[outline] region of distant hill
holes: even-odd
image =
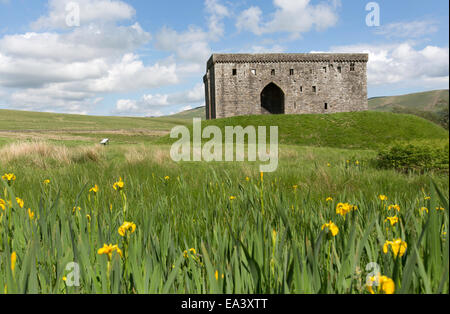
[[[369,110],[382,111],[398,113],[412,114],[429,120],[447,129],[449,128],[449,90],[435,90],[426,92],[410,94],[398,96],[380,97],[369,99]]]
[[[187,119],[200,118],[205,119],[206,117],[206,113],[205,108],[203,105],[202,107],[198,107],[194,109],[183,111],[174,115],[169,116],[169,117],[179,119]]]
[[[386,111],[391,112],[401,110],[424,111],[433,112],[437,112],[449,106],[449,90],[435,90],[426,92],[409,94],[405,95],[384,97],[378,97],[369,99],[369,109],[376,111]]]
[[[318,114],[306,115],[268,115],[242,116],[206,121],[202,122],[202,126],[214,125],[220,127],[223,134],[226,126],[279,126],[279,144],[329,147],[342,148],[373,149],[387,146],[399,141],[405,142],[418,141],[431,141],[448,142],[448,132],[443,128],[427,120],[411,115],[382,112],[368,111],[364,112],[342,113],[322,115]],[[174,142],[168,137],[161,138],[161,142]]]

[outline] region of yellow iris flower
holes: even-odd
[[[16,197],[16,201],[20,208],[23,208],[24,206],[24,201],[18,197]]]
[[[403,241],[403,240],[399,238],[392,241],[386,241],[384,245],[383,246],[383,251],[386,255],[387,254],[389,250],[389,246],[390,246],[395,257],[397,257],[399,254],[401,258],[405,253],[407,248],[407,243]]]
[[[357,207],[348,203],[339,203],[336,208],[336,213],[344,217],[350,212],[357,209]]]
[[[123,182],[121,177],[120,177],[118,182],[115,182],[113,186],[113,188],[117,191],[121,191],[124,187],[124,182]]]
[[[134,233],[136,229],[136,225],[132,222],[126,222],[126,221],[122,224],[123,225],[119,227],[118,232],[123,238],[126,235],[127,231],[130,231],[130,234]]]
[[[371,294],[375,294],[374,290],[373,289],[373,285],[376,284],[378,285],[378,292],[381,292],[385,294],[394,294],[395,290],[395,285],[394,281],[390,278],[386,276],[380,276],[379,274],[376,276],[370,277],[368,282],[366,285],[368,290]]]
[[[98,254],[101,255],[107,255],[109,260],[111,260],[113,251],[114,252],[117,252],[122,258],[123,256],[123,254],[118,245],[116,245],[108,244],[110,245],[104,244],[104,246],[98,250]]]
[[[391,225],[392,226],[393,226],[399,222],[399,218],[396,216],[392,217],[387,217],[385,220],[385,222],[388,222],[389,221]]]
[[[339,232],[339,228],[331,221],[330,222],[323,225],[321,229],[322,230],[324,230],[326,227],[330,233],[331,231],[332,236],[336,236]]]
[[[90,192],[94,192],[92,193],[97,194],[99,190],[99,188],[97,184],[95,184],[94,187],[93,187],[88,191]]]
[[[2,180],[3,179],[8,182],[9,185],[16,180],[16,176],[12,173],[8,173],[10,174],[5,174],[2,176]]]

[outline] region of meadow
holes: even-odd
[[[0,183],[0,293],[337,293],[342,294],[449,293],[448,172],[425,171],[401,173],[393,169],[379,169],[373,164],[378,148],[388,145],[395,138],[402,141],[448,142],[448,132],[422,119],[404,115],[369,114],[317,116],[317,123],[306,124],[305,117],[258,118],[259,124],[273,123],[282,125],[279,169],[273,173],[259,174],[257,163],[175,163],[169,157],[170,141],[167,135],[172,125],[189,125],[189,120],[180,118],[110,120],[106,118],[62,116],[60,126],[45,121],[46,115],[39,117],[42,127],[35,127],[33,114],[28,114],[26,120],[0,130],[0,170],[5,175]],[[214,122],[221,127],[228,123],[246,125],[248,118]],[[104,136],[112,139],[111,146],[96,145]],[[293,125],[303,125],[301,133],[290,132]],[[79,285],[74,284],[76,270],[80,270]]]

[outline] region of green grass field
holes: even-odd
[[[379,169],[372,164],[380,148],[400,142],[448,143],[448,133],[438,126],[415,116],[372,112],[334,115],[241,117],[204,123],[208,125],[278,125],[280,133],[280,158],[278,171],[261,176],[256,162],[215,163],[173,162],[169,155],[171,141],[167,136],[174,125],[189,125],[191,117],[136,118],[89,117],[0,111],[0,173],[15,173],[15,181],[0,183],[0,248],[0,293],[341,293],[368,294],[367,278],[380,279],[379,289],[373,286],[373,293],[449,293],[448,173],[428,172],[400,173],[391,169]],[[65,268],[72,262],[79,263],[80,286],[71,286],[74,268]],[[118,228],[125,222],[133,222],[137,228],[121,235]],[[102,147],[97,144],[104,137],[112,138],[111,146]],[[120,177],[124,181],[123,189],[113,187]],[[106,244],[117,245],[120,253],[113,247],[99,251]],[[325,227],[331,220],[339,232],[333,236],[334,226]],[[349,209],[348,213],[337,214],[337,208]],[[358,206],[338,206],[339,202]],[[90,191],[97,184],[98,192]]]

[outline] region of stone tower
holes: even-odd
[[[347,112],[368,110],[367,87],[367,70],[368,54],[325,54],[213,54],[207,63],[207,72],[204,77],[206,102],[206,115],[207,119],[223,118],[241,115],[273,114],[294,114]]]

